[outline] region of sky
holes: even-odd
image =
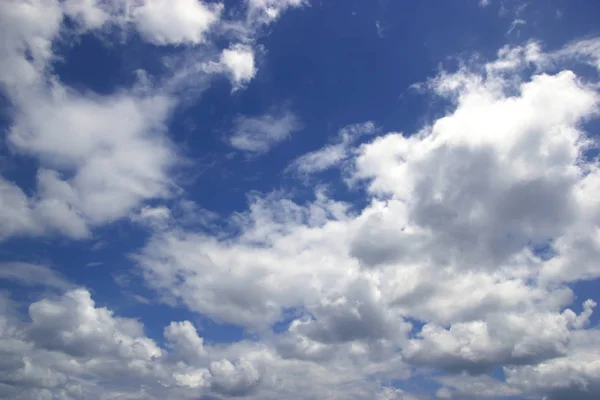
[[[600,2],[583,0],[213,0],[0,0],[0,398],[26,400],[212,400],[236,398],[255,400],[438,400],[594,400],[600,398],[600,325],[596,307],[600,297],[600,29]]]

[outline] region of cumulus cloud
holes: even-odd
[[[266,114],[256,117],[239,116],[234,122],[233,133],[229,139],[230,145],[239,150],[254,153],[265,153],[282,141],[289,139],[292,133],[301,129],[301,124],[298,117],[288,111],[280,113]]]
[[[132,15],[138,30],[149,41],[158,45],[191,43],[196,44],[202,43],[208,30],[219,20],[224,5],[217,3],[206,3],[196,0],[154,0],[144,2],[133,10]]]
[[[598,396],[600,392],[600,375],[598,371],[598,350],[600,346],[600,332],[595,329],[573,333],[568,352],[565,356],[552,359],[537,365],[505,368],[505,373],[507,377],[507,383],[526,392],[532,392],[545,395],[547,399],[554,400],[579,399],[591,399]]]
[[[191,364],[196,363],[206,357],[207,353],[204,347],[204,342],[203,338],[199,337],[195,327],[188,321],[184,321],[180,322],[172,322],[164,331],[164,337],[167,339],[169,347],[174,350],[174,354]]]
[[[225,345],[206,345],[190,321],[172,322],[164,330],[165,348],[160,348],[155,341],[145,336],[143,325],[135,319],[119,317],[110,309],[97,306],[86,289],[73,289],[58,297],[42,299],[31,304],[28,311],[31,323],[19,317],[16,307],[4,293],[0,297],[0,398],[125,398],[156,399],[168,397],[174,399],[219,398],[244,396],[251,398],[282,396],[293,399],[324,396],[329,397],[341,393],[330,386],[344,385],[347,398],[359,400],[369,393],[387,399],[395,392],[376,385],[355,385],[361,369],[369,366],[356,358],[356,369],[348,369],[348,363],[329,362],[329,369],[308,361],[281,358],[267,342],[244,341]]]
[[[220,65],[226,73],[228,73],[232,82],[234,90],[237,90],[251,80],[256,75],[255,59],[254,52],[248,45],[236,44],[227,49],[224,49],[221,54]]]
[[[211,385],[215,391],[232,396],[245,396],[255,389],[260,381],[260,374],[252,364],[243,359],[235,364],[225,359],[219,361],[215,361],[210,364],[209,369],[212,379]]]
[[[412,339],[404,348],[405,360],[416,364],[461,371],[478,372],[499,365],[537,364],[542,361],[565,355],[571,334],[569,317],[573,314],[571,310],[567,310],[562,314],[549,314],[537,313],[532,315],[522,314],[511,314],[491,315],[484,320],[453,324],[449,330],[430,324],[425,325],[419,334],[419,339]]]
[[[235,92],[242,88],[251,80],[255,77],[257,70],[255,63],[255,53],[253,48],[249,45],[240,43],[236,43],[221,51],[220,56],[218,61],[209,61],[201,64],[201,69],[207,73],[220,74],[226,75],[229,79],[232,85],[232,92]]]
[[[496,388],[507,395],[545,395],[554,397],[595,391],[596,377],[584,363],[570,378],[549,383],[542,371],[564,368],[584,353],[573,350],[573,339],[593,331],[585,329],[596,302],[588,300],[579,315],[569,309],[575,297],[568,283],[600,276],[595,266],[600,208],[595,195],[600,177],[597,161],[584,157],[594,142],[584,123],[597,117],[600,98],[594,84],[559,66],[566,60],[594,65],[594,58],[564,49],[546,52],[534,41],[521,47],[503,47],[493,61],[460,66],[456,71],[443,71],[422,86],[452,104],[450,111],[413,134],[390,132],[360,144],[358,135],[375,132],[372,124],[357,125],[342,131],[332,144],[299,158],[292,166],[297,169],[311,160],[307,174],[342,164],[348,185],[364,188],[368,205],[357,211],[317,190],[314,199],[300,204],[284,194],[254,195],[247,211],[231,217],[239,233],[219,238],[178,229],[156,233],[136,258],[148,284],[206,315],[263,333],[285,317],[284,310],[295,309],[300,311],[274,339],[274,349],[283,359],[314,362],[355,359],[368,360],[384,377],[390,366],[444,369],[453,373],[467,372],[482,381],[448,381],[438,393],[440,398],[486,397],[484,372],[505,366],[508,379]],[[419,321],[423,327],[411,330],[412,321]]]
[[[166,97],[139,98],[124,96],[90,99],[66,92],[47,99],[42,97],[23,105],[7,137],[9,144],[17,151],[38,157],[43,163],[54,170],[41,170],[38,176],[39,191],[46,198],[64,202],[95,223],[111,221],[122,216],[143,199],[167,195],[169,188],[168,168],[174,164],[176,155],[168,139],[162,135],[165,129],[164,122],[171,106],[170,99]],[[63,179],[57,171],[74,172],[74,176],[68,180]]]
[[[87,225],[78,214],[65,203],[49,200],[38,200],[30,198],[15,184],[6,180],[0,176],[0,201],[6,211],[0,217],[0,240],[14,236],[37,236],[49,233],[60,233],[75,238],[83,238],[88,236],[89,232]]]

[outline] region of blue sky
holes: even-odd
[[[600,6],[592,1],[542,0],[370,1],[266,0],[0,0],[0,207],[0,399],[373,399],[386,400],[485,399],[592,400],[600,397],[600,330],[595,310],[600,284],[600,168],[597,143],[600,107]]]

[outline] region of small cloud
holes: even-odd
[[[349,147],[356,142],[357,139],[364,135],[375,133],[377,129],[375,125],[371,120],[365,123],[349,125],[341,129],[336,136],[334,143],[325,146],[318,150],[304,154],[291,163],[287,170],[294,170],[305,175],[321,172],[340,164],[348,157]]]
[[[377,32],[377,33],[380,38],[384,38],[385,36],[385,29],[382,27],[380,22],[378,21],[377,20],[375,24]]]
[[[90,262],[85,265],[86,269],[87,268],[100,266],[104,264],[103,262]]]
[[[233,87],[233,92],[243,87],[256,75],[257,70],[255,64],[255,58],[253,48],[244,44],[234,44],[221,52],[220,58],[218,62],[213,61],[203,64],[201,68],[208,73],[223,73],[228,75]]]
[[[142,304],[145,304],[148,305],[153,303],[150,300],[143,296],[131,293],[130,296],[132,299]]]
[[[137,28],[144,39],[157,45],[178,44],[196,44],[204,42],[206,34],[212,26],[218,22],[223,8],[223,4],[207,4],[194,0],[181,0],[177,2],[170,0],[154,0],[143,3],[133,10],[133,18]]]
[[[93,244],[90,249],[92,251],[98,251],[107,246],[107,242],[103,240],[102,240]]]
[[[131,221],[154,229],[158,229],[166,227],[171,219],[171,212],[169,208],[165,206],[158,206],[154,207],[148,206],[144,206],[137,212],[131,214],[130,217]]]
[[[521,25],[526,25],[526,21],[522,19],[516,18],[518,19],[513,20],[507,32],[507,35],[509,35],[516,30],[516,33],[518,37],[520,34],[520,30],[517,28]]]
[[[479,0],[479,6],[482,7],[486,7],[490,5],[491,4],[491,0]]]
[[[279,114],[266,114],[256,117],[249,117],[241,116],[236,119],[234,125],[233,133],[229,140],[231,146],[239,150],[252,153],[266,153],[275,145],[289,138],[292,132],[300,130],[302,126],[298,118],[292,112],[287,111]]]

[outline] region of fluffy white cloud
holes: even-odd
[[[132,16],[137,28],[144,38],[153,43],[161,45],[167,44],[202,43],[208,30],[219,20],[224,5],[217,3],[207,4],[198,0],[150,0],[144,2],[132,11]]]
[[[254,52],[250,46],[240,44],[236,44],[227,49],[224,49],[221,54],[220,61],[218,65],[225,73],[229,74],[234,90],[237,90],[250,81],[256,75],[255,59]]]
[[[256,388],[260,381],[260,373],[252,364],[243,359],[235,364],[225,359],[219,361],[215,361],[210,364],[209,369],[212,378],[211,387],[217,392],[232,396],[244,396],[248,394]]]
[[[323,360],[319,363],[281,358],[267,342],[244,341],[227,345],[206,345],[189,321],[173,322],[165,328],[166,349],[162,349],[152,340],[144,336],[143,327],[139,321],[115,316],[111,310],[96,305],[86,289],[74,289],[59,297],[42,299],[28,306],[31,322],[26,322],[19,316],[14,304],[4,294],[0,296],[0,398],[130,399],[174,399],[221,398],[243,396],[250,399],[276,398],[281,397],[295,399],[331,397],[335,395],[357,400],[373,394],[383,399],[412,398],[399,396],[403,392],[379,387],[377,383],[359,382],[362,371],[381,367],[362,360],[356,350],[353,362],[344,357],[335,361]]]
[[[153,341],[144,336],[142,325],[135,320],[114,318],[110,310],[96,307],[89,292],[83,289],[78,289],[68,292],[58,300],[45,299],[30,305],[29,314],[32,322],[28,334],[39,345],[49,349],[57,349],[76,356],[88,356],[113,354],[118,357],[146,361],[150,361],[161,356],[161,351]]]
[[[169,168],[176,162],[176,155],[173,147],[164,135],[166,122],[173,105],[173,100],[164,94],[146,95],[133,92],[102,96],[80,93],[64,86],[50,74],[53,60],[52,45],[57,36],[63,17],[62,5],[69,12],[88,12],[96,3],[17,1],[0,2],[0,18],[8,19],[2,26],[6,39],[0,51],[4,63],[0,79],[13,107],[12,123],[5,137],[11,150],[17,154],[37,157],[42,167],[37,174],[37,191],[35,196],[28,197],[15,185],[2,179],[1,202],[11,210],[3,215],[5,222],[0,233],[2,237],[27,234],[36,235],[57,231],[75,238],[87,237],[90,227],[112,221],[126,215],[129,210],[148,198],[168,196],[170,189]]]
[[[566,310],[563,314],[537,313],[532,315],[522,314],[491,314],[484,320],[453,324],[448,330],[432,324],[425,325],[419,334],[419,339],[410,340],[403,349],[405,359],[412,363],[461,371],[478,372],[499,365],[524,364],[534,364],[541,361],[565,355],[571,334],[570,329],[574,325],[580,326],[584,323],[575,323],[578,317],[570,310]],[[587,319],[589,313],[579,317]]]
[[[195,327],[188,321],[183,321],[181,322],[172,322],[164,331],[164,337],[167,339],[169,347],[174,350],[174,354],[190,364],[194,364],[202,360],[207,356],[207,352],[204,347],[204,343],[203,338],[199,337]]]
[[[505,373],[509,384],[521,389],[525,392],[533,392],[546,395],[547,400],[564,400],[569,399],[586,400],[596,398],[600,392],[600,366],[599,361],[600,333],[596,328],[585,331],[579,331],[573,334],[569,346],[569,352],[563,357],[555,358],[539,364],[530,366],[505,368]]]
[[[229,139],[230,144],[235,148],[239,150],[255,153],[263,153],[268,151],[280,142],[289,138],[293,132],[297,131],[302,128],[298,117],[288,111],[278,114],[266,114],[256,117],[239,116],[234,122],[233,133]]]
[[[28,85],[38,81],[48,62],[53,58],[52,47],[52,42],[59,30],[63,15],[57,1],[29,0],[25,1],[15,0],[0,1],[0,33],[3,38],[0,48],[0,83],[5,89],[14,90],[15,86]],[[30,57],[23,56],[26,50]]]
[[[74,238],[82,238],[87,236],[89,232],[86,224],[77,213],[64,203],[50,200],[38,200],[29,198],[17,185],[4,179],[0,176],[0,203],[5,211],[0,217],[0,240],[14,236],[28,235],[35,236],[47,233],[58,232]]]
[[[137,98],[130,96],[110,96],[106,98],[89,99],[72,93],[60,93],[50,98],[38,97],[28,97],[28,104],[23,104],[7,137],[8,141],[16,151],[38,157],[42,163],[50,168],[71,173],[72,178],[64,180],[57,171],[41,170],[38,176],[39,191],[43,198],[55,200],[69,205],[93,223],[110,221],[123,216],[143,199],[168,195],[169,188],[168,169],[176,160],[172,146],[164,136],[164,122],[172,105],[168,97]]]
[[[262,327],[277,320],[281,314],[281,307],[293,307],[303,300],[307,302],[320,302],[323,289],[335,296],[335,291],[345,283],[355,279],[349,271],[340,267],[345,264],[356,270],[357,262],[343,259],[343,254],[336,254],[337,240],[345,235],[343,225],[330,224],[328,229],[320,226],[330,217],[343,217],[346,205],[325,199],[322,195],[308,210],[276,195],[267,199],[257,199],[251,206],[251,212],[236,217],[236,222],[245,233],[241,240],[221,242],[215,238],[202,234],[175,230],[158,232],[137,257],[149,284],[154,287],[167,290],[176,297],[181,298],[187,306],[219,320],[255,327]],[[319,266],[319,272],[306,271],[307,266]],[[281,260],[286,260],[286,268],[281,268]],[[310,223],[313,227],[305,227],[304,222]]]
[[[72,238],[87,238],[93,228],[125,217],[151,199],[170,197],[176,184],[170,174],[181,158],[168,137],[167,127],[171,113],[178,103],[183,82],[188,90],[197,94],[189,85],[199,74],[208,78],[207,72],[222,72],[230,76],[236,90],[248,83],[257,74],[252,47],[245,44],[235,44],[220,51],[208,51],[202,60],[174,62],[170,76],[155,77],[153,85],[142,71],[140,82],[133,87],[104,95],[77,91],[63,84],[53,73],[53,64],[61,56],[53,54],[53,46],[62,40],[61,30],[67,17],[75,21],[77,28],[69,32],[73,35],[109,26],[124,29],[135,27],[145,40],[161,45],[168,44],[184,45],[205,42],[208,31],[218,24],[223,7],[220,3],[207,4],[196,0],[122,2],[86,0],[44,1],[33,0],[19,1],[8,0],[0,2],[0,33],[4,39],[0,47],[0,85],[11,105],[11,124],[6,135],[7,144],[15,156],[33,156],[40,165],[34,193],[26,193],[14,183],[0,176],[0,202],[7,211],[0,218],[0,239],[15,236],[61,233]],[[269,142],[280,139],[267,134]],[[285,117],[283,121],[292,124],[292,118]],[[199,64],[212,66],[203,69]],[[200,90],[207,85],[199,84]]]

